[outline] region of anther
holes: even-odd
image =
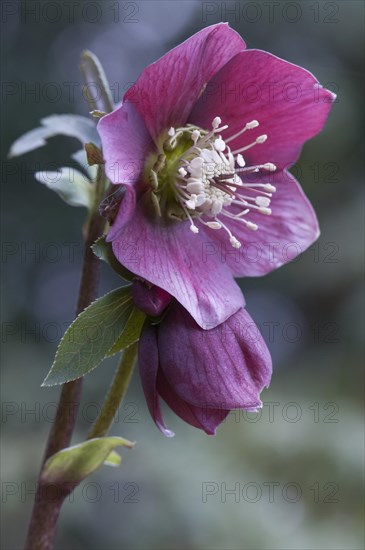
[[[275,164],[271,163],[266,163],[262,165],[263,168],[269,171],[276,171],[277,168]]]
[[[257,120],[253,120],[245,125],[240,131],[226,139],[226,143],[228,143],[235,139],[245,132],[245,131],[250,130],[258,126],[259,126],[259,122]]]
[[[244,167],[245,165],[246,164],[244,159],[242,155],[240,154],[238,154],[236,159],[237,163],[240,167]]]
[[[269,206],[271,201],[269,198],[260,196],[257,196],[255,199],[256,204],[259,206],[263,207],[267,207]]]
[[[258,225],[248,221],[246,224],[246,227],[251,230],[254,231],[256,231],[258,229]]]
[[[250,130],[251,129],[252,129],[259,126],[259,122],[256,120],[254,120],[246,124],[245,128]]]
[[[218,151],[222,152],[225,150],[226,146],[226,145],[222,138],[220,137],[214,141],[214,148]]]
[[[262,207],[260,206],[258,209],[259,212],[266,215],[271,215],[272,212],[270,208]]]
[[[217,229],[221,229],[222,227],[222,225],[218,222],[206,222],[206,224],[209,228],[217,230]]]
[[[229,240],[230,240],[230,244],[235,248],[238,249],[241,247],[241,243],[233,236],[231,236]]]
[[[262,135],[257,137],[254,142],[239,149],[231,152],[235,155],[239,153],[243,152],[251,148],[257,144],[261,144],[265,142],[266,141],[268,136],[265,134]],[[228,141],[229,140],[226,140],[226,144]]]

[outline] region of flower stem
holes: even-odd
[[[95,423],[89,433],[87,439],[91,439],[97,437],[101,437],[107,434],[120,404],[127,391],[132,374],[136,359],[137,347],[137,342],[126,349],[123,354],[112,383],[109,390],[101,411]]]
[[[58,518],[64,500],[73,489],[61,486],[57,487],[56,495],[49,490],[47,497],[47,484],[42,478],[42,469],[38,481],[37,490],[24,550],[51,550]],[[69,446],[76,421],[82,386],[82,378],[65,384],[62,388],[55,420],[49,435],[42,463],[42,468],[48,458],[65,447]],[[100,262],[90,247],[103,232],[105,221],[99,214],[98,210],[95,206],[87,224],[85,237],[83,266],[76,314],[78,314],[97,298],[100,272]],[[104,183],[102,174],[99,174],[97,185],[99,194]]]
[[[55,420],[49,435],[44,455],[33,508],[25,546],[25,550],[51,550],[55,533],[58,517],[64,500],[73,490],[70,484],[56,487],[58,495],[54,496],[54,486],[51,495],[47,497],[48,484],[42,477],[43,467],[48,458],[65,447],[69,446],[75,425],[81,395],[82,383],[82,378],[65,384],[62,388]],[[76,315],[80,313],[97,298],[100,273],[100,261],[94,254],[91,247],[102,234],[105,227],[105,220],[99,215],[99,204],[105,194],[107,182],[103,166],[99,164],[94,191],[94,200],[84,227],[84,259]],[[99,60],[90,52],[84,52],[81,59],[81,69],[86,85],[96,80],[101,90],[101,94],[97,101],[87,95],[91,109],[97,109],[111,112],[114,107],[107,80]]]

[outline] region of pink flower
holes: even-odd
[[[317,239],[319,230],[315,213],[295,178],[286,171],[298,158],[303,143],[322,130],[335,95],[321,87],[313,75],[303,69],[260,50],[245,50],[245,44],[239,35],[226,24],[218,24],[204,29],[148,67],[126,94],[120,107],[100,120],[98,130],[101,138],[107,173],[112,182],[123,186],[124,196],[108,236],[118,260],[128,269],[171,294],[190,314],[199,326],[217,326],[244,307],[243,299],[233,277],[263,275],[291,260]]]
[[[270,354],[260,333],[246,310],[242,308],[221,325],[204,331],[180,304],[164,291],[155,287],[148,289],[144,283],[134,281],[133,286],[133,294],[135,305],[153,317],[160,315],[169,307],[163,319],[157,324],[147,321],[143,329],[139,345],[139,368],[143,388],[150,413],[158,428],[167,436],[175,435],[165,426],[160,407],[161,397],[175,413],[186,422],[205,431],[208,435],[214,435],[217,427],[226,417],[232,409],[243,409],[251,411],[261,407],[260,392],[269,385],[272,369]]]

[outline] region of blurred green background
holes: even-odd
[[[166,410],[167,423],[176,433],[174,440],[164,438],[155,427],[146,408],[137,372],[112,432],[138,442],[134,451],[124,451],[121,469],[104,468],[80,485],[62,510],[55,549],[363,549],[363,376],[362,372],[363,304],[363,75],[364,5],[363,1],[242,2],[158,1],[93,1],[2,2],[2,220],[4,224],[2,250],[3,289],[2,296],[2,548],[9,550],[22,548],[45,439],[50,428],[59,390],[39,387],[52,362],[58,340],[74,314],[82,252],[80,228],[85,214],[82,209],[72,209],[32,178],[35,170],[68,164],[69,154],[76,150],[76,142],[62,138],[51,139],[48,146],[11,162],[6,157],[10,144],[21,134],[37,126],[41,118],[53,113],[88,113],[78,72],[79,53],[87,47],[100,57],[118,101],[145,66],[203,27],[224,20],[243,36],[249,48],[264,49],[312,71],[322,84],[339,94],[323,133],[305,145],[300,161],[293,169],[318,212],[322,233],[318,242],[299,259],[265,278],[241,280],[249,311],[259,325],[274,357],[274,374],[271,387],[261,395],[265,404],[261,414],[232,412],[213,439],[188,426]],[[116,364],[111,359],[86,378],[75,443],[80,441],[97,412]],[[100,293],[115,287],[119,281],[107,270],[103,270]]]

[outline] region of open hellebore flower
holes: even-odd
[[[322,129],[334,98],[331,92],[322,88],[310,72],[263,51],[246,49],[241,37],[225,23],[205,28],[149,66],[125,95],[121,106],[101,119],[98,126],[108,176],[112,182],[123,186],[124,196],[108,236],[118,260],[128,269],[174,296],[200,326],[217,326],[243,307],[243,299],[233,277],[263,275],[291,260],[318,238],[319,230],[315,213],[296,180],[285,170],[298,159],[302,144]],[[254,253],[254,260],[248,260],[247,249]]]
[[[176,414],[186,422],[202,430],[211,435],[215,434],[216,429],[232,409],[256,410],[262,406],[259,396],[263,388],[269,385],[272,368],[270,355],[262,336],[246,310],[242,308],[222,324],[210,330],[203,330],[183,307],[166,292],[156,287],[149,289],[142,282],[136,281],[133,285],[133,296],[136,306],[152,317],[160,316],[168,306],[167,313],[157,325],[147,321],[143,329],[139,345],[139,367],[142,384],[150,413],[159,429],[167,436],[174,435],[164,424],[159,402],[161,397]]]

